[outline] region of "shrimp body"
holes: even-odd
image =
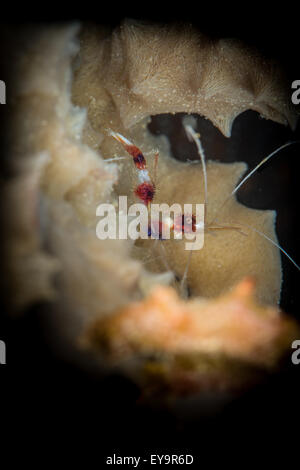
[[[204,221],[200,224],[196,224],[196,218],[194,213],[175,216],[173,220],[166,221],[152,220],[148,227],[148,237],[161,241],[165,240],[165,225],[174,233],[174,239],[181,239],[183,233],[192,233],[200,230],[213,235],[222,234],[226,237],[226,232],[230,231],[239,233],[247,238],[250,234],[257,235],[281,251],[294,265],[298,270],[300,268],[282,247],[278,244],[271,230],[266,235],[265,230],[261,230],[247,223],[225,222],[219,222],[218,216],[225,206],[249,177],[253,175],[260,166],[282,149],[295,142],[290,142],[282,146],[260,162],[232,191],[217,208],[209,220],[207,212],[207,174],[204,150],[200,141],[200,137],[191,126],[184,126],[188,136],[196,145],[202,166],[204,195]],[[120,134],[111,132],[111,136],[120,142],[133,159],[133,163],[138,172],[139,184],[133,192],[147,207],[154,201],[156,188],[148,173],[146,160],[140,149]],[[183,297],[189,289],[197,290],[199,284],[201,294],[203,287],[209,289],[209,296],[213,291],[212,284],[206,287],[210,280],[202,276],[197,266],[193,262],[193,274],[189,280],[188,275],[190,269],[193,251],[192,249],[185,260],[186,266],[182,269],[183,264],[178,257],[172,257],[172,268],[166,267],[177,273],[177,277],[181,279],[179,289]],[[222,261],[229,274],[225,279],[218,268],[222,265],[217,259],[209,260],[209,271],[214,270],[214,276],[222,279],[222,286],[226,285],[230,286],[233,279],[238,278],[243,270],[241,265],[236,273],[232,274],[233,267],[236,259],[231,257],[231,252],[227,252],[222,254]],[[276,301],[276,296],[280,288],[280,276],[274,280],[277,286],[270,288],[270,294],[265,294],[265,288],[260,296],[268,301]],[[166,253],[173,253],[168,244],[161,247],[164,265],[168,265]],[[196,254],[201,257],[205,272],[206,255]],[[207,240],[206,247],[212,247],[216,253],[212,240]],[[155,171],[157,162],[158,154],[156,154]],[[277,262],[278,270],[280,269],[279,261]],[[263,277],[260,272],[257,277]],[[178,254],[184,253],[181,249]],[[272,222],[270,218],[270,230]],[[179,181],[182,176],[178,175]]]
[[[134,191],[136,196],[147,206],[153,201],[155,193],[155,184],[151,180],[147,167],[146,160],[141,150],[126,138],[120,134],[110,131],[110,135],[123,145],[124,149],[132,156],[134,164],[138,171],[138,175],[140,183]]]

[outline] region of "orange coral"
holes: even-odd
[[[230,358],[235,358],[259,365],[267,366],[272,364],[281,351],[280,344],[290,341],[294,327],[293,323],[280,313],[276,307],[258,305],[254,299],[255,283],[252,278],[246,278],[237,285],[232,291],[213,300],[200,298],[187,301],[181,300],[174,289],[167,287],[156,287],[147,298],[139,302],[131,303],[111,317],[96,321],[89,330],[88,338],[94,346],[104,345],[114,357],[122,358],[136,354],[155,354],[190,355],[201,354],[224,355]]]

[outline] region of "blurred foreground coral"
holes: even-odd
[[[196,298],[186,301],[180,299],[174,289],[169,287],[155,287],[147,298],[139,302],[131,303],[111,316],[97,321],[92,325],[82,342],[84,346],[107,354],[109,359],[118,363],[137,358],[142,359],[143,375],[152,378],[159,382],[167,380],[172,389],[177,385],[177,379],[187,387],[187,391],[203,389],[211,386],[232,387],[245,378],[245,369],[241,368],[242,374],[238,373],[240,363],[244,363],[244,367],[269,369],[275,366],[282,354],[299,332],[295,323],[275,307],[259,305],[255,299],[255,281],[251,278],[245,278],[228,293],[215,299]]]

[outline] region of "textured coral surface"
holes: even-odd
[[[188,254],[183,248],[183,242],[170,240],[164,243],[164,256],[152,240],[135,245],[131,240],[100,240],[96,238],[96,208],[102,202],[117,204],[117,195],[128,195],[129,203],[135,201],[133,190],[136,184],[136,174],[130,159],[117,163],[105,162],[106,158],[124,155],[123,148],[108,135],[109,129],[120,132],[142,148],[152,171],[154,150],[158,149],[160,154],[156,198],[156,202],[203,203],[203,174],[201,166],[178,162],[172,159],[169,143],[165,137],[155,138],[146,128],[152,114],[183,112],[200,114],[210,119],[226,136],[230,136],[231,125],[235,117],[246,109],[253,109],[265,117],[281,123],[294,125],[295,118],[289,104],[282,76],[274,64],[264,61],[259,55],[232,41],[210,41],[191,29],[163,28],[126,22],[113,32],[94,26],[85,26],[79,34],[79,25],[40,27],[25,32],[12,58],[16,80],[11,101],[11,121],[7,150],[11,176],[4,189],[6,202],[5,211],[6,235],[4,263],[8,272],[7,285],[12,303],[19,309],[39,299],[52,300],[58,325],[63,325],[64,333],[74,341],[92,321],[114,312],[132,301],[144,298],[155,285],[172,283],[176,287],[185,270]],[[188,279],[188,287],[192,296],[215,297],[229,290],[246,275],[254,276],[257,284],[257,298],[262,302],[275,304],[279,301],[281,278],[279,250],[255,233],[245,229],[246,235],[232,230],[224,230],[206,235],[204,249],[192,255]],[[209,162],[207,166],[208,178],[208,219],[229,223],[244,223],[254,226],[276,241],[273,212],[247,209],[232,198],[221,211],[217,211],[247,168],[244,163],[226,164]],[[253,334],[247,337],[246,326],[242,324],[245,351],[257,348]],[[261,319],[254,319],[262,327],[268,345],[273,326]],[[175,306],[183,304],[173,293],[168,300]],[[227,345],[216,342],[216,351],[222,348],[227,353]],[[204,299],[196,301],[202,306]]]
[[[73,83],[73,100],[79,105],[87,108],[90,125],[95,133],[102,130],[104,137],[99,147],[104,158],[124,154],[124,148],[106,135],[109,128],[120,132],[141,147],[152,164],[155,149],[159,149],[160,155],[155,203],[194,203],[204,202],[202,165],[189,165],[175,161],[172,157],[167,139],[151,136],[147,128],[149,115],[180,112],[198,113],[210,119],[225,135],[229,136],[234,118],[246,109],[256,110],[265,117],[283,123],[295,124],[295,116],[290,106],[283,78],[276,65],[265,61],[259,55],[232,41],[211,41],[193,30],[171,28],[164,30],[156,26],[144,26],[126,21],[122,26],[104,39],[97,30],[85,29],[81,36],[81,48]],[[281,279],[279,254],[277,249],[255,232],[246,229],[247,237],[233,231],[225,230],[206,235],[204,248],[193,254],[190,265],[188,286],[193,295],[214,296],[226,291],[246,275],[254,275],[257,280],[257,297],[268,304],[279,301]],[[218,210],[246,170],[246,166],[241,163],[226,165],[210,162],[208,166],[208,196],[207,219],[212,222],[217,215],[219,220],[228,224],[237,223],[251,225],[276,241],[274,226],[275,213],[248,209],[232,199],[222,210]],[[160,250],[151,242],[146,242],[134,253],[137,258],[147,261],[148,269],[158,272],[168,268],[180,279],[183,275],[189,254],[184,248],[184,242],[167,241],[164,245],[164,260]],[[117,193],[128,195],[130,202],[137,202],[132,193],[137,181],[133,166],[129,160],[122,165]],[[85,136],[91,135],[88,128]],[[92,138],[86,142],[93,143]]]

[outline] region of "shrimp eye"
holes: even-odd
[[[138,154],[134,156],[133,160],[136,167],[141,170],[146,168],[146,161],[142,153],[138,153]]]

